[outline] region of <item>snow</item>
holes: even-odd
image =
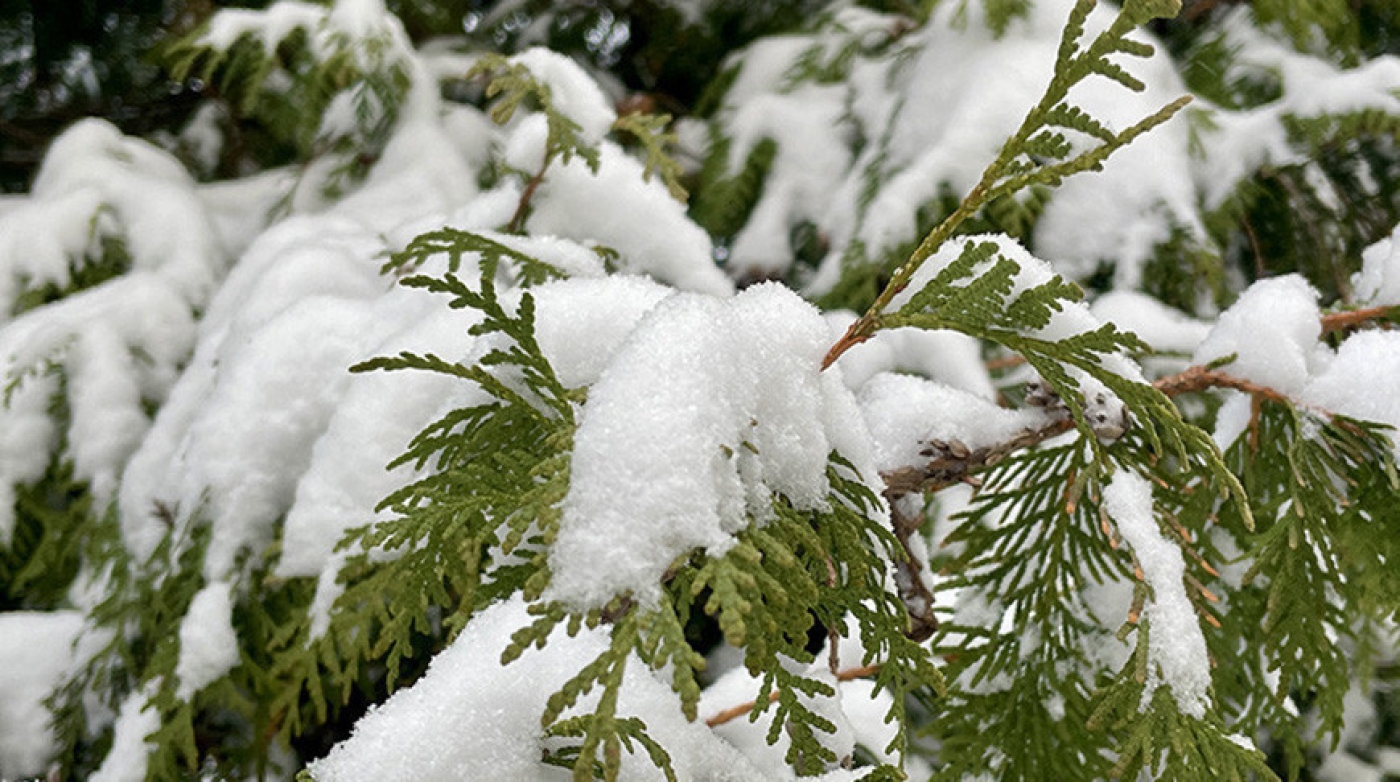
[[[1192,354],[1209,333],[1211,324],[1198,320],[1147,295],[1132,290],[1114,290],[1097,297],[1089,307],[1092,314],[1103,321],[1113,323],[1122,330],[1133,332],[1156,351]]]
[[[849,386],[858,391],[871,378],[882,372],[906,372],[919,375],[988,400],[995,399],[996,392],[982,358],[981,344],[974,338],[954,331],[902,328],[878,330],[874,336],[846,351],[837,362]],[[831,330],[830,342],[835,343],[857,317],[849,311],[838,311],[825,314]]]
[[[0,779],[14,779],[31,776],[43,776],[48,762],[56,748],[49,714],[42,701],[78,661],[73,646],[84,626],[84,619],[78,611],[57,611],[53,612],[0,612],[0,700]]]
[[[1044,426],[1048,421],[1044,413],[1034,408],[1007,409],[965,391],[922,378],[894,373],[878,374],[864,385],[859,394],[859,403],[874,442],[878,469],[887,472],[901,467],[921,464],[928,460],[919,453],[931,442],[960,443],[972,451],[1004,442],[1027,430]]]
[[[593,659],[608,647],[605,628],[585,629],[572,638],[558,632],[543,650],[530,650],[504,668],[499,661],[510,633],[532,621],[522,600],[513,598],[480,612],[448,648],[434,658],[424,678],[373,709],[356,724],[353,735],[308,769],[319,782],[339,782],[365,779],[428,782],[473,779],[567,779],[569,772],[542,764],[539,756],[550,744],[542,737],[539,719],[548,697],[578,672],[580,661]],[[619,716],[641,716],[650,734],[667,748],[678,778],[739,782],[763,778],[745,757],[701,724],[686,722],[670,688],[633,657],[628,664],[618,708]],[[663,779],[644,755],[623,753],[622,779]],[[576,709],[588,709],[596,702],[597,692],[583,698]]]
[[[1353,335],[1343,342],[1325,369],[1313,377],[1299,395],[1300,400],[1324,410],[1366,420],[1380,422],[1400,430],[1400,396],[1393,392],[1400,384],[1400,331],[1363,331]],[[1396,442],[1396,452],[1400,455],[1400,442]],[[1396,437],[1393,431],[1390,438],[1395,442]]]
[[[1152,594],[1142,616],[1148,630],[1149,673],[1142,703],[1148,703],[1157,686],[1168,685],[1182,712],[1202,720],[1210,703],[1210,664],[1204,636],[1197,621],[1195,609],[1184,587],[1185,563],[1179,546],[1163,537],[1153,512],[1152,484],[1145,478],[1122,467],[1103,488],[1103,506],[1132,551]]]
[[[1320,313],[1317,303],[1317,292],[1301,276],[1290,274],[1257,282],[1241,294],[1237,301],[1220,316],[1215,326],[1193,354],[1193,363],[1202,365],[1234,355],[1234,361],[1222,367],[1220,371],[1290,394],[1301,391],[1310,373],[1326,360],[1324,349],[1318,342],[1321,332]]]
[[[1362,254],[1362,269],[1351,277],[1351,283],[1357,304],[1373,306],[1400,306],[1400,224],[1389,235],[1365,249]]]
[[[205,585],[195,596],[181,623],[178,635],[180,651],[174,674],[179,682],[175,697],[187,700],[204,687],[225,675],[240,662],[240,648],[232,620],[233,605],[232,586],[229,582],[216,582]]]
[[[620,253],[620,271],[647,275],[682,289],[718,295],[732,293],[732,284],[712,262],[712,244],[707,234],[686,215],[685,206],[671,198],[658,177],[643,181],[643,165],[609,140],[599,145],[600,161],[596,175],[578,156],[565,163],[555,160],[532,199],[527,226],[531,232],[602,244]],[[536,171],[543,156],[545,137],[545,117],[537,115],[523,119],[507,144],[506,157],[511,164],[523,170]],[[581,203],[591,204],[587,211],[576,208]]]
[[[661,302],[645,317],[592,388],[576,433],[570,482],[558,537],[550,554],[551,597],[577,607],[602,606],[619,593],[630,592],[644,606],[660,598],[660,577],[675,558],[696,548],[720,555],[752,518],[760,522],[771,515],[771,493],[784,493],[798,510],[826,508],[828,454],[836,444],[828,432],[841,426],[842,417],[827,414],[854,405],[839,378],[819,371],[829,335],[820,313],[785,287],[767,283],[747,289],[731,300],[680,294]],[[859,454],[846,453],[859,468],[867,464]]]
[[[536,339],[560,381],[566,388],[581,388],[595,383],[641,318],[674,291],[647,278],[620,275],[601,279],[568,279],[550,283],[533,290],[536,316]]]
[[[115,724],[112,745],[96,772],[89,778],[90,782],[143,782],[146,778],[148,763],[148,753],[152,747],[146,742],[146,738],[160,728],[160,712],[150,704],[159,688],[159,680],[152,680],[127,696],[123,701]]]
[[[554,108],[580,126],[583,141],[591,145],[601,141],[616,119],[616,113],[598,85],[579,65],[566,56],[542,47],[534,47],[511,57],[510,62],[527,68],[535,79],[547,89]]]

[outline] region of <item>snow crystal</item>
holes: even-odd
[[[147,772],[149,753],[152,748],[145,739],[160,728],[160,712],[150,704],[158,690],[159,680],[148,681],[141,689],[128,695],[121,705],[116,723],[111,747],[97,771],[89,778],[89,782],[144,782]]]
[[[1400,306],[1400,225],[1397,225],[1390,235],[1365,249],[1362,254],[1362,269],[1351,277],[1351,282],[1358,303],[1373,306]]]
[[[875,445],[878,466],[883,472],[928,461],[918,453],[932,441],[945,443],[958,442],[973,450],[1006,441],[1027,429],[1042,426],[1047,422],[1044,413],[1035,409],[1007,409],[965,391],[922,378],[892,373],[882,373],[871,379],[860,391],[859,398],[861,409]]]
[[[597,606],[628,590],[645,605],[659,599],[659,578],[676,557],[697,547],[720,553],[752,515],[761,520],[771,513],[770,493],[782,492],[800,509],[824,508],[828,486],[825,472],[831,447],[825,412],[850,396],[838,377],[824,378],[819,369],[829,335],[818,311],[784,287],[768,284],[752,287],[729,301],[682,293],[660,302],[645,318],[592,388],[576,434],[570,490],[564,502],[560,533],[551,551],[552,597],[576,606]]]
[[[176,693],[177,698],[187,700],[204,687],[224,675],[238,664],[240,657],[238,640],[232,622],[233,605],[231,584],[227,582],[216,582],[205,585],[193,598],[187,613],[182,619],[178,634],[180,651],[175,673],[179,683]]]
[[[42,702],[75,663],[73,644],[83,627],[83,615],[74,611],[53,612],[16,612],[0,613],[0,780],[43,775],[48,762],[57,748],[48,712]]]
[[[543,650],[531,650],[503,668],[499,660],[512,632],[532,621],[519,597],[481,611],[448,648],[434,658],[424,678],[372,710],[356,724],[353,734],[322,759],[311,764],[308,770],[321,782],[368,779],[425,782],[477,779],[548,779],[567,774],[540,762],[541,752],[552,744],[541,735],[540,717],[549,696],[578,672],[578,668],[607,649],[606,628],[586,629],[572,638],[557,633]],[[646,722],[649,734],[667,748],[678,778],[739,782],[762,778],[757,769],[741,754],[702,725],[685,721],[672,690],[634,658],[628,663],[618,707],[620,716],[638,716]],[[624,753],[622,779],[662,779],[662,775],[644,755]],[[580,700],[580,709],[592,708],[597,692]]]
[[[1243,292],[1237,301],[1221,315],[1213,329],[1193,354],[1193,363],[1202,365],[1235,354],[1235,360],[1221,368],[1228,374],[1255,382],[1286,394],[1292,394],[1302,389],[1311,370],[1325,360],[1325,349],[1319,342],[1321,327],[1316,290],[1298,274],[1289,275],[1258,281]]]
[[[565,279],[532,289],[536,312],[536,340],[563,385],[569,388],[581,388],[595,382],[642,317],[673,291],[646,278],[622,276],[598,279]]]
[[[1147,702],[1156,686],[1164,684],[1170,688],[1182,712],[1198,719],[1203,718],[1210,703],[1210,666],[1205,640],[1183,582],[1185,565],[1180,548],[1162,536],[1153,512],[1152,485],[1147,479],[1122,468],[1103,489],[1104,507],[1133,553],[1153,594],[1143,616],[1149,631],[1149,680],[1143,703]]]

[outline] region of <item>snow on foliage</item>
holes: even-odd
[[[175,50],[189,73],[318,103],[287,138],[303,143],[299,165],[229,182],[198,184],[170,154],[98,120],[79,121],[56,140],[29,194],[0,207],[0,736],[0,777],[42,775],[53,761],[109,781],[306,767],[313,779],[542,779],[599,772],[627,779],[859,779],[876,764],[942,778],[1151,776],[1204,759],[1239,775],[1269,773],[1253,741],[1320,741],[1340,730],[1331,689],[1307,715],[1287,702],[1287,668],[1309,659],[1357,661],[1317,686],[1350,682],[1393,651],[1395,585],[1393,559],[1395,434],[1371,426],[1400,424],[1400,333],[1368,327],[1393,309],[1327,328],[1319,289],[1300,273],[1268,277],[1242,289],[1219,317],[1195,319],[1140,291],[1165,245],[1209,246],[1208,218],[1258,166],[1296,161],[1289,118],[1363,109],[1400,113],[1394,57],[1345,70],[1282,45],[1241,8],[1219,12],[1237,65],[1277,71],[1282,97],[1249,111],[1214,105],[1156,129],[1054,189],[1039,181],[970,216],[866,314],[820,309],[796,291],[863,309],[927,230],[954,210],[1051,79],[1065,19],[1080,8],[1089,39],[1113,29],[1116,7],[1045,0],[995,19],[997,3],[937,3],[924,23],[837,3],[791,34],[761,36],[730,58],[707,125],[713,145],[690,207],[652,170],[658,138],[625,138],[609,90],[570,56],[538,46],[497,60],[534,95],[500,117],[491,87],[475,106],[443,97],[479,55],[414,46],[381,0],[340,0],[329,7],[284,0],[261,10],[223,10]],[[1113,43],[1137,59],[1072,87],[1058,125],[1064,154],[1017,153],[1028,177],[1140,122],[1185,91],[1176,57],[1142,31]],[[1297,487],[1256,486],[1259,427],[1296,412],[1300,467],[1327,478],[1327,522],[1297,533],[1281,511],[1251,522],[1251,507]],[[1352,305],[1400,306],[1400,227],[1356,258]],[[440,560],[476,579],[389,569],[447,538]],[[245,83],[248,44],[268,56],[306,46],[311,65],[280,64]],[[492,435],[471,485],[450,485],[464,441]],[[397,603],[412,589],[429,601],[390,638]],[[436,371],[350,372],[387,356]],[[721,4],[669,3],[692,23]],[[1136,17],[1175,3],[1127,0],[1123,12]],[[1325,611],[1277,614],[1288,600]],[[373,573],[405,576],[380,590]]]
[[[1153,593],[1144,615],[1149,635],[1149,669],[1144,698],[1146,702],[1157,686],[1169,686],[1182,711],[1199,719],[1203,718],[1210,703],[1211,674],[1205,639],[1198,622],[1195,609],[1184,587],[1185,564],[1180,548],[1162,536],[1154,514],[1151,483],[1145,478],[1124,470],[1117,473],[1104,488],[1104,507],[1131,549]]]
[[[445,782],[468,779],[551,779],[564,774],[540,761],[539,718],[547,697],[577,672],[578,660],[597,656],[607,645],[606,632],[598,628],[552,642],[545,650],[528,653],[502,672],[498,662],[510,633],[530,620],[523,602],[515,598],[489,607],[445,650],[435,657],[426,675],[413,686],[396,694],[357,723],[351,737],[308,768],[322,782],[347,782],[364,779]],[[760,772],[736,749],[701,725],[687,722],[674,708],[674,697],[666,683],[638,665],[630,666],[622,700],[627,713],[641,715],[670,752],[679,779],[748,780],[759,778]],[[627,779],[665,779],[661,773],[637,756],[624,760],[624,773]]]
[[[834,449],[853,462],[863,475],[873,475],[853,397],[836,374],[822,374],[819,367],[830,335],[818,311],[784,287],[763,284],[727,300],[681,294],[662,301],[643,321],[593,386],[575,438],[570,485],[559,535],[551,555],[551,595],[570,605],[598,607],[627,591],[645,605],[658,600],[661,575],[677,556],[697,548],[721,555],[750,517],[761,522],[771,516],[771,494],[784,494],[798,510],[824,509],[829,491],[826,473],[828,454]]]

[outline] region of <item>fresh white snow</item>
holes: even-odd
[[[1152,594],[1142,617],[1148,629],[1149,670],[1144,704],[1158,686],[1168,686],[1182,712],[1201,720],[1210,704],[1211,668],[1204,637],[1183,581],[1185,563],[1179,546],[1162,535],[1155,517],[1151,482],[1123,467],[1116,471],[1110,482],[1103,487],[1103,505],[1133,553]]]

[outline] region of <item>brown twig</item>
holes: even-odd
[[[517,234],[522,231],[530,203],[536,191],[541,184],[552,158],[551,151],[548,147],[540,167],[527,182],[518,202],[516,209],[509,222],[507,229],[508,233]]]
[[[1400,315],[1400,307],[1380,306],[1332,313],[1323,316],[1321,320],[1323,333],[1346,330],[1374,320],[1379,320]]]
[[[1167,396],[1173,397],[1210,388],[1228,388],[1241,391],[1266,400],[1284,403],[1291,403],[1290,398],[1270,387],[1201,366],[1192,366],[1182,372],[1159,379],[1152,385]]]
[[[706,719],[706,726],[712,728],[729,722],[754,710],[757,705],[757,701],[749,701],[724,710]],[[837,681],[848,681],[876,674],[880,669],[880,664],[871,664],[846,669],[836,672],[835,677]],[[768,697],[768,703],[775,702],[780,698],[779,690],[773,690]]]
[[[912,540],[924,522],[924,513],[908,514],[903,507],[906,493],[897,493],[887,490],[885,496],[890,508],[893,531],[905,554],[904,559],[897,559],[893,564],[898,595],[905,606],[910,621],[903,634],[917,642],[925,641],[937,631],[938,624],[934,609],[935,599],[922,577],[925,564],[913,549]]]

